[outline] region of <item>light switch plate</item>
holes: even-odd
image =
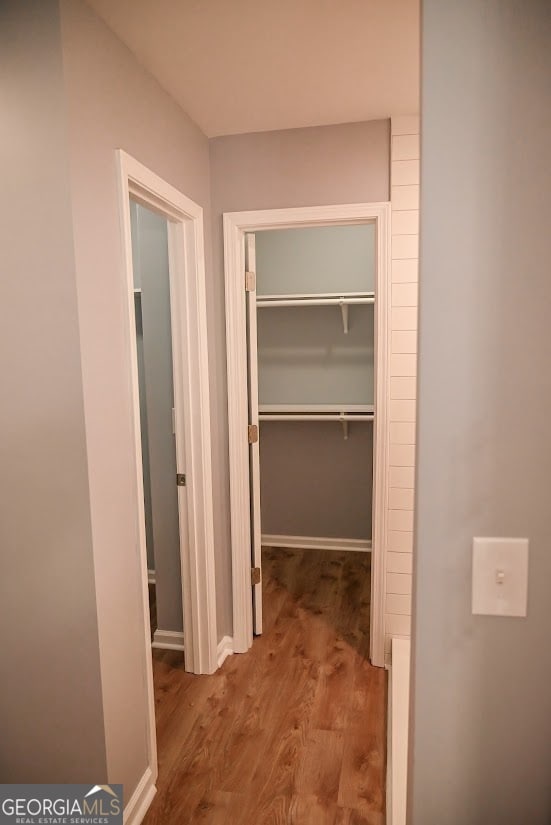
[[[528,555],[528,538],[488,538],[474,537],[473,543],[472,600],[472,613],[480,615],[511,616],[522,617],[527,615]]]

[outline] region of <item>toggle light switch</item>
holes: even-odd
[[[482,615],[511,616],[527,616],[528,554],[528,538],[485,538],[475,537],[473,542],[472,601],[472,613]]]

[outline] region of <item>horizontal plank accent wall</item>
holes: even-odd
[[[411,611],[415,441],[417,351],[418,259],[419,237],[419,190],[420,138],[419,117],[392,117],[391,129],[392,287],[391,329],[390,434],[389,458],[390,462],[386,554],[385,651],[389,658],[392,637],[409,637],[411,630]]]

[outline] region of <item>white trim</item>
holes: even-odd
[[[155,629],[154,636],[150,647],[157,649],[179,650],[183,652],[185,643],[185,634],[181,631],[172,631],[159,629]]]
[[[157,775],[157,757],[151,643],[139,404],[139,389],[129,196],[167,217],[176,418],[176,453],[178,472],[186,472],[187,486],[178,488],[184,616],[183,621],[186,651],[185,669],[200,673],[212,673],[217,667],[216,597],[215,584],[211,453],[203,224],[203,213],[200,207],[122,150],[117,150],[118,183],[123,257],[121,287],[125,293],[127,312],[122,318],[127,349],[126,358],[132,401],[131,411],[134,440],[133,456],[138,539],[138,570],[128,572],[141,579],[143,622],[143,665],[147,696],[147,731],[149,764],[154,782]]]
[[[262,564],[261,531],[260,455],[258,438],[249,444],[250,471],[252,480],[250,500],[251,540],[251,566],[261,571]],[[246,292],[248,328],[248,339],[255,342],[255,347],[248,346],[248,388],[249,422],[253,425],[259,426],[258,362],[257,349],[257,311],[256,290]],[[263,618],[263,589],[261,575],[258,580],[252,587],[253,613],[253,634],[258,635],[262,634]],[[245,257],[247,270],[256,273],[256,238],[254,234],[249,233],[245,237]],[[253,276],[256,288],[256,274]],[[256,478],[259,483],[253,483]]]
[[[419,116],[391,117],[391,141],[390,164],[392,226],[392,316],[390,382],[400,385],[399,400],[390,403],[393,409],[407,407],[407,426],[392,424],[388,439],[390,459],[389,475],[402,474],[404,462],[408,464],[407,476],[408,502],[404,508],[409,524],[401,524],[409,529],[399,532],[400,548],[411,550],[413,539],[415,476],[415,423],[417,415],[415,380],[418,363],[418,339],[419,233],[419,162],[420,154],[419,131],[420,123]],[[395,632],[410,636],[410,617],[386,611],[385,617],[386,633],[385,649],[389,658],[391,639]],[[386,514],[390,531],[395,516],[390,491]],[[412,576],[403,579],[402,600],[411,595]],[[404,420],[401,412],[391,416],[397,421]],[[385,582],[385,591],[390,587]]]
[[[124,809],[123,816],[124,825],[140,825],[146,814],[157,791],[154,780],[154,776],[149,766],[144,773],[130,799]]]
[[[282,300],[291,299],[295,301],[303,299],[335,299],[339,302],[347,303],[348,299],[361,298],[359,299],[373,299],[375,294],[374,292],[342,292],[338,293],[305,293],[257,294],[257,305],[259,301],[266,302],[277,302]],[[373,300],[369,301],[373,304]]]
[[[389,670],[387,736],[387,767],[386,800],[387,825],[406,825],[407,769],[409,708],[410,648],[410,639],[393,637],[391,644],[391,664]]]
[[[220,667],[228,656],[233,655],[234,651],[233,642],[233,638],[229,636],[224,636],[218,644],[217,649],[217,659],[218,667]]]
[[[317,296],[306,298],[298,297],[286,298],[288,297],[274,298],[257,298],[256,303],[257,308],[315,306],[338,306],[361,305],[374,305],[375,301],[374,297],[348,297],[342,296],[338,297],[326,298]]]
[[[343,412],[339,413],[284,413],[280,414],[274,413],[259,413],[258,419],[265,421],[301,421],[336,422],[348,421],[353,422],[374,421],[374,413],[365,413],[367,414]]]
[[[378,222],[376,284],[377,303],[375,309],[375,417],[373,438],[374,446],[372,524],[373,558],[371,572],[371,601],[370,658],[373,665],[384,668],[386,568],[387,527],[388,513],[389,479],[390,398],[391,328],[391,206],[388,202]]]
[[[249,471],[249,447],[246,435],[248,423],[248,364],[246,330],[246,312],[243,281],[245,269],[244,230],[235,224],[230,215],[223,214],[224,234],[225,288],[227,356],[230,483],[233,627],[234,653],[246,652],[252,644],[253,635],[251,579],[251,541]]]
[[[156,575],[155,570],[150,569],[149,568],[147,572],[148,576],[148,584],[155,584],[156,582]]]
[[[389,662],[385,666],[388,671],[387,692],[387,710],[386,763],[385,803],[386,825],[392,825],[393,819],[392,815],[393,805],[393,791],[392,787],[393,773],[392,734],[392,681],[391,654],[389,654]]]
[[[371,552],[372,546],[371,540],[362,540],[342,538],[314,537],[262,534],[262,546],[296,549],[333,550],[338,551]]]
[[[138,486],[138,505],[140,513],[140,539],[145,549],[139,410],[139,391],[136,354],[131,235],[128,199],[130,195],[137,201],[165,216],[168,222],[169,262],[173,347],[177,469],[186,474],[187,485],[178,488],[180,527],[182,542],[182,577],[186,654],[186,669],[196,673],[212,673],[216,668],[216,605],[214,552],[209,386],[203,227],[203,209],[123,151],[118,150],[123,228],[130,349],[129,364],[134,402],[135,467]]]
[[[305,226],[360,224],[373,221],[377,227],[377,274],[375,314],[376,334],[375,361],[377,381],[375,401],[376,410],[374,448],[373,542],[371,616],[371,661],[378,666],[384,666],[384,612],[386,515],[388,464],[390,341],[390,203],[383,202],[225,213],[223,217],[224,237],[229,439],[234,648],[236,652],[245,652],[252,644],[252,606],[250,576],[251,558],[249,466],[247,434],[248,415],[247,392],[247,347],[244,290],[244,234],[249,232]]]

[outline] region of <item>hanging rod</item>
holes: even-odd
[[[345,414],[374,413],[374,404],[306,404],[259,404],[259,412],[262,414],[287,414],[291,413],[298,414],[321,414],[325,415],[331,413],[340,415]]]
[[[341,306],[374,304],[375,300],[374,296],[356,297],[343,297],[319,298],[307,298],[285,297],[274,299],[269,299],[257,298],[256,304],[257,308],[274,307],[322,306]]]
[[[350,422],[374,421],[374,413],[346,413],[344,412],[339,414],[329,413],[330,414],[316,413],[309,414],[307,413],[269,414],[265,413],[260,413],[258,417],[259,421],[298,422],[319,422],[323,421],[336,422],[341,423],[343,430],[343,436],[344,440],[348,440],[349,435],[348,428]]]
[[[291,293],[257,293],[257,298],[262,300],[271,301],[282,299],[341,299],[342,297],[353,298],[358,298],[375,297],[374,291],[350,291],[346,290],[342,291],[329,293],[316,292],[302,293],[295,292]]]
[[[338,422],[347,421],[351,422],[358,421],[370,421],[374,420],[374,413],[361,414],[347,413],[342,414],[304,413],[275,414],[259,413],[259,420],[264,421],[334,421]]]
[[[374,293],[361,295],[338,296],[316,296],[318,297],[292,295],[279,297],[271,296],[264,298],[257,298],[256,304],[257,308],[276,307],[322,306],[339,306],[341,311],[343,330],[344,334],[348,334],[349,330],[349,305],[374,305],[375,301]]]

